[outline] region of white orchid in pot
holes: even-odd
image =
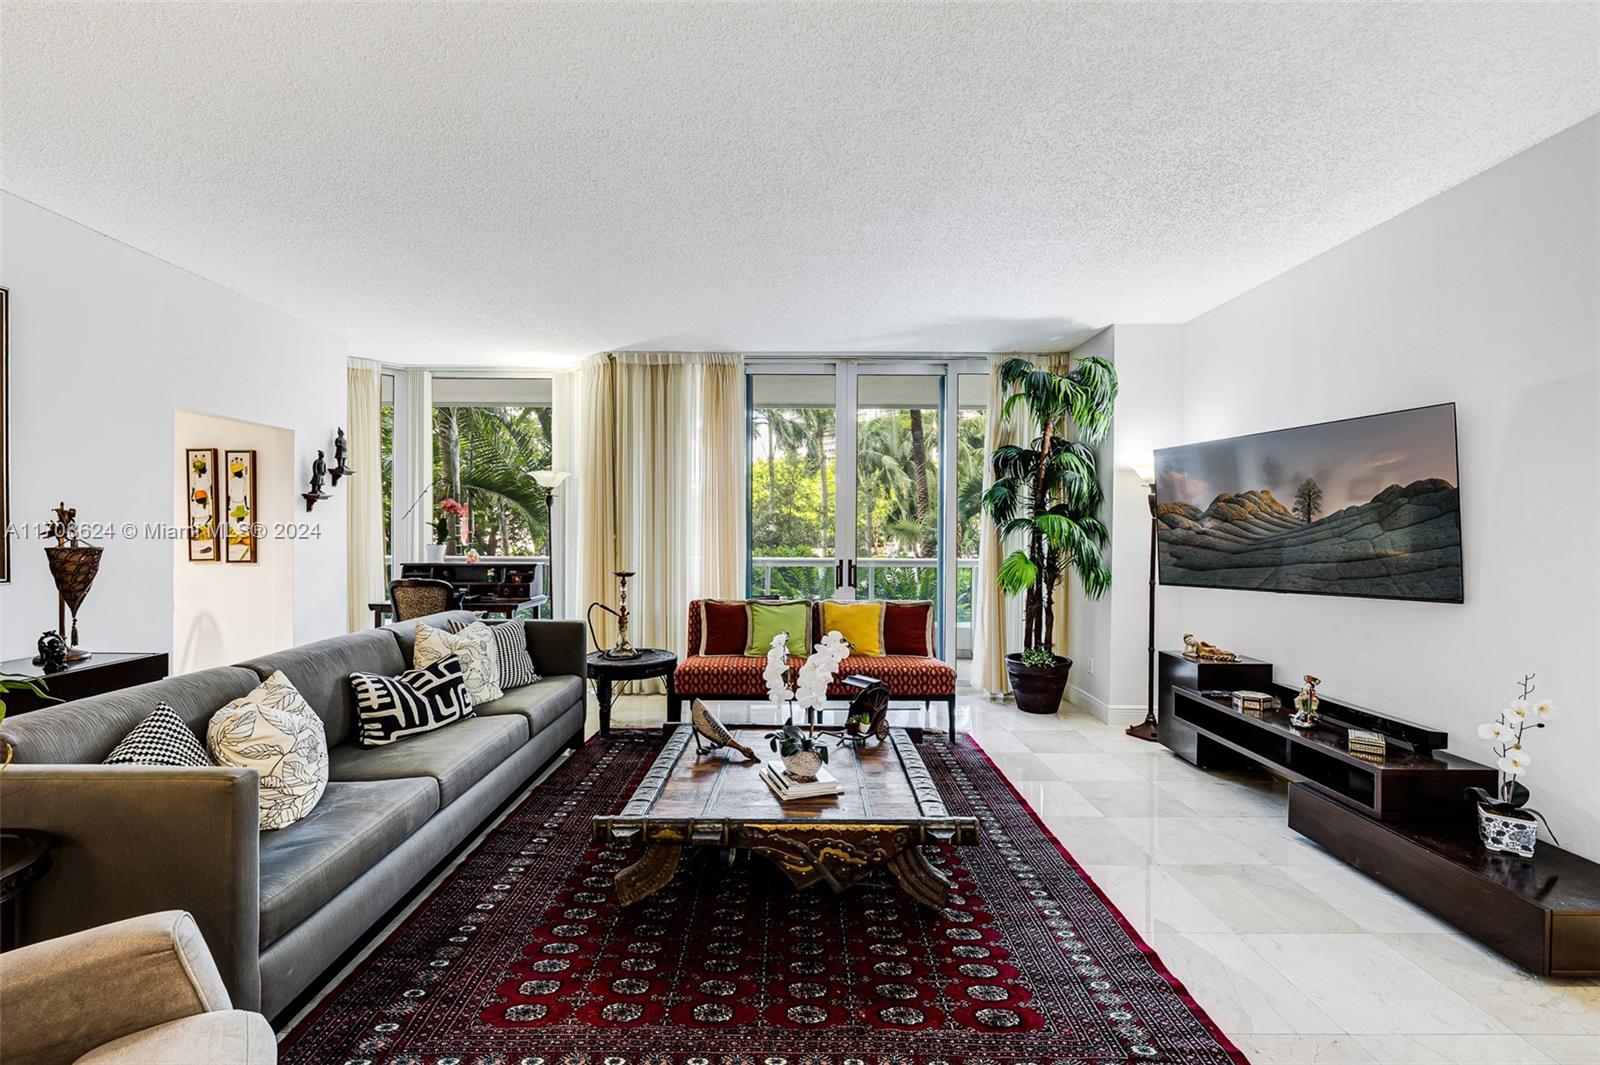
[[[1490,742],[1497,757],[1496,766],[1500,774],[1500,783],[1494,796],[1478,787],[1466,789],[1467,796],[1476,800],[1480,840],[1487,849],[1532,858],[1536,840],[1538,823],[1543,822],[1552,839],[1556,837],[1541,813],[1525,807],[1532,795],[1521,781],[1532,765],[1532,755],[1524,745],[1524,737],[1530,729],[1542,728],[1556,716],[1556,707],[1548,700],[1532,701],[1534,675],[1529,674],[1520,681],[1521,696],[1500,713],[1495,720],[1479,726],[1478,737]]]
[[[814,781],[822,765],[828,761],[828,749],[817,735],[817,719],[826,702],[827,690],[837,670],[850,652],[849,644],[838,631],[829,631],[800,668],[792,696],[806,713],[806,724],[804,728],[796,724],[792,715],[782,728],[766,737],[771,747],[783,760],[787,774],[796,781]],[[770,695],[774,692],[771,677],[774,671],[774,657],[778,643],[775,638],[773,651],[769,651],[767,672]]]

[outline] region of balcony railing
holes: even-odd
[[[799,598],[827,598],[835,592],[835,562],[813,558],[756,556],[750,559],[750,587],[754,595]],[[860,598],[898,600],[937,599],[937,559],[906,558],[902,559],[862,559],[857,561],[857,591]],[[957,559],[956,600],[956,621],[959,626],[971,622],[972,590],[977,558]]]

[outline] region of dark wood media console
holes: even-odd
[[[1275,694],[1291,714],[1295,688],[1273,683],[1271,664],[1250,659],[1236,663],[1192,662],[1173,652],[1161,653],[1159,741],[1200,768],[1261,768],[1290,781],[1288,825],[1331,853],[1533,972],[1556,976],[1600,976],[1600,865],[1541,841],[1531,861],[1487,851],[1478,843],[1472,805],[1462,793],[1471,786],[1493,791],[1498,777],[1494,769],[1445,752],[1447,733],[1322,696],[1320,726],[1306,730],[1292,728],[1285,712],[1244,713],[1233,709],[1227,692],[1257,689]],[[1345,739],[1351,727],[1381,732],[1389,738],[1389,752],[1382,762],[1363,759],[1348,752]]]
[[[1376,822],[1301,783],[1289,787],[1288,825],[1319,844],[1330,853],[1445,920],[1516,963],[1540,975],[1580,977],[1600,975],[1600,865],[1549,844],[1539,843],[1531,860],[1486,851],[1479,842],[1470,812],[1448,821],[1394,824]]]

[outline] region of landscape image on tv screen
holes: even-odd
[[[1163,584],[1267,591],[1454,602],[1464,601],[1454,403],[1433,406],[1157,450],[1155,458],[1160,579]]]

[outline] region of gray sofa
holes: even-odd
[[[0,775],[0,824],[46,830],[58,839],[51,870],[27,892],[22,941],[34,942],[155,910],[187,910],[204,933],[234,1004],[274,1016],[288,1005],[540,769],[563,750],[581,745],[585,713],[585,635],[579,622],[526,621],[529,648],[543,679],[476,708],[477,717],[383,747],[356,747],[356,717],[347,677],[353,670],[395,675],[411,666],[415,621],[336,637],[230,666],[210,669],[15,716],[0,728],[15,750],[14,763]],[[230,768],[178,769],[97,764],[161,700],[201,734],[215,710],[281,668],[326,724],[331,781],[312,814],[288,828],[262,833],[258,829],[256,772]],[[475,619],[469,612],[448,612],[425,619],[436,625]]]

